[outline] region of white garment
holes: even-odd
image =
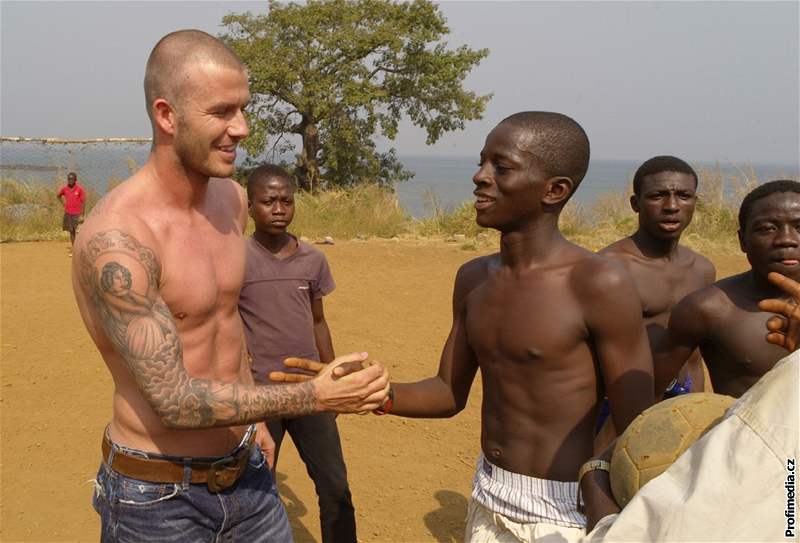
[[[799,532],[797,522],[796,482],[799,472],[798,386],[800,382],[800,351],[796,351],[779,362],[728,410],[723,421],[681,455],[663,474],[647,483],[619,514],[606,516],[581,542],[645,541],[795,541]],[[791,500],[795,520],[793,533],[786,534],[789,523],[787,509]],[[795,463],[791,472],[790,459]]]
[[[472,499],[479,503],[491,512],[499,514],[518,523],[547,523],[585,530],[586,518],[576,510],[578,483],[541,479],[509,471],[492,464],[481,454],[479,458],[473,482]]]
[[[582,528],[571,527],[545,522],[537,522],[521,523],[488,509],[473,498],[469,500],[465,537],[465,543],[577,543],[586,531]]]

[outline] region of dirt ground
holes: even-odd
[[[103,363],[83,327],[72,295],[66,242],[0,244],[1,350],[0,402],[2,442],[0,461],[1,541],[97,541],[100,523],[90,504],[92,482],[100,460],[100,438],[110,415],[112,383]],[[474,462],[479,452],[480,385],[476,381],[467,409],[451,420],[417,420],[370,416],[343,416],[338,418],[357,515],[360,542],[461,542]],[[414,380],[435,374],[440,350],[449,329],[451,287],[458,265],[480,254],[438,241],[370,241],[343,242],[322,247],[329,259],[338,287],[325,301],[337,353],[362,350],[389,366],[395,380]],[[320,541],[316,497],[307,474],[290,442],[286,440],[278,469],[279,486],[298,542]],[[746,269],[746,261],[740,254],[710,255],[721,277]]]

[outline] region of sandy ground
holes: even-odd
[[[67,245],[62,242],[1,244],[1,394],[0,399],[2,443],[0,460],[1,508],[0,540],[5,541],[97,541],[100,523],[90,504],[92,482],[100,460],[100,437],[110,415],[112,383],[79,318],[71,289]],[[467,409],[451,420],[411,420],[392,417],[346,416],[338,418],[357,513],[359,538],[363,542],[461,541],[473,467],[479,448],[480,386],[476,381]],[[387,364],[396,380],[415,380],[435,373],[440,350],[449,328],[452,281],[459,265],[479,254],[451,244],[429,241],[352,241],[324,247],[339,288],[326,299],[326,311],[338,353],[367,349],[372,357]],[[278,471],[279,486],[298,542],[319,541],[318,512],[313,487],[290,441],[286,439]],[[746,269],[746,262],[740,254],[712,255],[720,277]]]

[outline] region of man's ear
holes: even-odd
[[[639,196],[634,193],[630,196],[630,200],[629,200],[631,208],[634,212],[638,214],[639,212]]]
[[[742,252],[746,253],[745,245],[744,240],[744,233],[742,229],[740,228],[741,229],[737,230],[737,235],[739,240],[740,248]]]
[[[176,112],[172,105],[163,98],[159,98],[154,101],[152,106],[153,110],[153,118],[154,122],[161,131],[169,135],[174,135],[176,130],[177,120]]]
[[[542,200],[543,205],[559,205],[564,203],[570,196],[574,190],[575,185],[572,179],[568,177],[560,176],[558,177],[554,177],[547,180],[547,190]]]

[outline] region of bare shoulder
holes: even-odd
[[[236,203],[246,205],[247,201],[246,192],[243,186],[234,180],[229,178],[209,178],[210,187],[217,196],[221,196],[226,198],[232,203],[236,204]]]
[[[585,255],[575,262],[571,275],[571,286],[580,294],[595,297],[607,298],[622,295],[638,296],[633,279],[626,267],[621,262],[608,258],[607,254],[596,254],[586,251]]]
[[[494,253],[494,254],[478,257],[467,262],[460,266],[457,272],[455,282],[457,287],[473,288],[487,278],[492,269],[499,267],[500,261],[500,253]]]
[[[73,265],[73,272],[78,279],[84,278],[99,263],[105,262],[112,255],[126,254],[128,259],[139,262],[138,266],[157,284],[160,273],[160,263],[158,238],[147,223],[138,199],[133,177],[115,188],[102,198],[94,208],[79,231],[75,241]]]
[[[493,254],[479,257],[471,260],[460,266],[456,275],[453,293],[453,310],[456,311],[473,290],[483,283],[489,276],[492,270],[498,268],[500,264],[500,256],[498,252]]]
[[[681,245],[680,248],[685,257],[690,260],[692,268],[693,268],[702,275],[706,283],[710,284],[714,282],[716,278],[716,269],[713,263],[707,258],[701,254],[694,251],[685,246]]]
[[[639,255],[639,252],[630,236],[617,241],[598,251],[601,256],[617,260],[627,260],[631,257]]]
[[[209,178],[209,194],[211,201],[220,206],[223,216],[229,216],[236,217],[239,226],[243,233],[247,223],[247,208],[248,210],[247,198],[245,188],[231,178]]]
[[[709,322],[719,319],[728,313],[728,309],[733,306],[732,298],[737,291],[741,289],[746,274],[744,273],[723,279],[692,292],[683,298],[676,306],[672,312],[676,322],[683,320],[697,321],[701,320]]]

